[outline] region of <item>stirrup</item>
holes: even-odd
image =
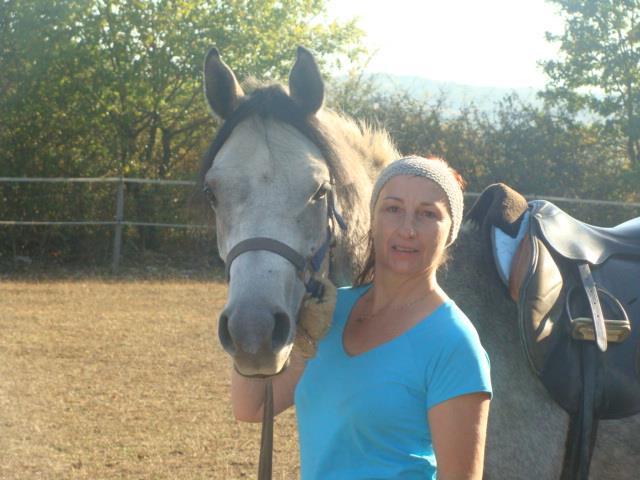
[[[620,343],[627,339],[631,333],[631,325],[626,312],[624,308],[618,300],[610,293],[603,288],[597,287],[598,293],[603,295],[612,300],[614,304],[623,317],[622,319],[605,319],[605,324],[607,339],[608,342]],[[587,317],[573,317],[571,313],[571,295],[577,287],[573,286],[566,295],[565,307],[570,323],[570,328],[572,337],[577,340],[590,341],[595,341],[596,338],[593,318]]]

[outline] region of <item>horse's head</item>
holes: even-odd
[[[229,283],[228,301],[219,318],[219,338],[226,351],[233,357],[236,369],[243,375],[274,375],[285,366],[292,347],[298,312],[305,293],[305,281],[310,274],[308,265],[314,262],[319,270],[326,271],[328,259],[328,227],[333,224],[333,177],[326,143],[321,134],[316,116],[323,103],[324,89],[323,82],[313,55],[299,47],[296,61],[289,78],[289,93],[279,86],[263,87],[246,96],[231,70],[221,59],[217,50],[212,49],[206,57],[204,68],[205,94],[210,107],[223,123],[206,156],[203,168],[203,182],[215,211],[219,254],[226,264]]]

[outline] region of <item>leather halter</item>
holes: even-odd
[[[278,240],[266,237],[255,237],[246,239],[238,243],[229,251],[225,263],[225,270],[227,283],[230,279],[230,270],[233,260],[243,253],[250,251],[268,251],[276,254],[288,260],[295,268],[309,295],[320,300],[324,293],[324,286],[314,276],[321,268],[327,253],[331,249],[333,237],[331,225],[329,224],[325,240],[312,256],[306,258],[286,244]],[[274,421],[272,379],[267,378],[265,382],[265,398],[263,406],[263,413],[258,472],[258,480],[272,480],[273,433]],[[330,223],[333,218],[343,231],[348,227],[341,215],[336,211],[333,198],[333,192],[329,192],[327,203],[327,219]]]
[[[323,285],[314,278],[314,274],[320,271],[326,255],[330,250],[333,240],[332,226],[328,224],[326,237],[324,241],[312,256],[305,257],[283,242],[272,238],[264,237],[253,237],[238,242],[229,252],[225,261],[225,272],[227,283],[230,279],[230,271],[232,263],[240,254],[250,251],[268,251],[276,254],[286,259],[295,267],[299,278],[303,283],[307,292],[314,298],[321,298],[323,293]],[[334,220],[340,227],[345,232],[347,226],[343,218],[334,207],[333,192],[329,192],[327,198],[327,217],[328,221]]]
[[[327,197],[327,236],[322,244],[310,257],[305,257],[283,242],[272,238],[264,237],[252,237],[239,242],[230,250],[225,261],[225,275],[228,283],[230,279],[230,271],[233,260],[243,253],[250,251],[268,251],[276,254],[288,260],[295,268],[298,274],[298,278],[302,281],[308,294],[314,298],[321,299],[324,293],[324,285],[315,278],[314,274],[320,271],[327,253],[328,253],[333,245],[332,219],[344,231],[348,228],[343,218],[335,208],[334,191],[329,191]],[[263,413],[261,439],[258,472],[258,480],[272,480],[273,431],[274,423],[272,380],[268,377],[265,381],[265,400],[263,406]],[[210,194],[210,189],[206,185],[203,190],[205,194]]]

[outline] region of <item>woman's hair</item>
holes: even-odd
[[[372,282],[375,274],[375,250],[373,238],[372,226],[374,222],[374,208],[371,208],[370,228],[369,228],[366,239],[367,244],[366,249],[367,254],[362,269],[355,278],[354,285],[358,286]],[[435,157],[428,157],[427,160],[437,162],[444,164],[462,191],[464,190],[466,183],[460,173],[454,169],[443,159]],[[445,250],[439,262],[438,267],[446,263],[449,259],[448,251]],[[450,207],[449,214],[451,215]]]

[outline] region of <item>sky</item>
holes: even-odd
[[[364,43],[373,55],[367,68],[370,72],[417,76],[439,81],[448,81],[467,85],[520,88],[529,87],[539,88],[545,85],[546,78],[537,62],[558,57],[557,46],[545,40],[545,32],[561,33],[563,24],[555,6],[541,0],[329,0],[328,5],[329,16],[343,20],[358,17],[360,26],[366,33]]]

